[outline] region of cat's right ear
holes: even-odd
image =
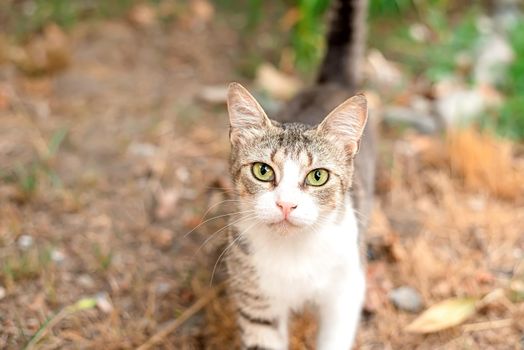
[[[240,84],[234,82],[229,85],[227,97],[227,101],[230,124],[230,139],[232,144],[243,143],[248,139],[258,135],[265,129],[271,127],[271,122],[259,104],[251,94]]]

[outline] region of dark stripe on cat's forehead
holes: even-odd
[[[283,124],[277,135],[273,135],[272,139],[270,143],[271,147],[271,159],[274,163],[276,159],[289,158],[297,160],[303,159],[311,165],[312,161],[312,156],[308,148],[314,147],[315,143],[310,130],[312,130],[307,125],[293,123],[291,124]]]

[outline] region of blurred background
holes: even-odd
[[[232,311],[221,289],[219,247],[225,232],[231,186],[226,165],[229,151],[225,91],[229,81],[241,81],[255,94],[270,115],[301,88],[312,82],[323,52],[329,0],[280,0],[276,1],[194,0],[1,0],[0,5],[0,349],[63,348],[114,349],[232,349],[238,344]],[[520,0],[463,1],[370,0],[368,44],[364,65],[365,91],[381,132],[375,209],[368,235],[368,295],[356,349],[521,349],[524,345],[524,18]],[[316,325],[308,311],[293,318],[291,349],[313,349]]]

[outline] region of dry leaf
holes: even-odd
[[[278,70],[273,66],[269,64],[262,64],[258,69],[256,75],[256,81],[259,87],[260,87],[269,93],[272,97],[283,100],[288,100],[296,94],[302,85],[300,81],[296,78],[285,74]]]
[[[7,109],[10,105],[10,99],[8,87],[3,85],[0,85],[0,110],[4,110]]]
[[[198,93],[197,97],[203,101],[212,104],[225,104],[227,97],[227,92],[228,90],[226,86],[222,85],[216,86],[204,86]]]
[[[129,20],[134,24],[142,27],[146,27],[150,26],[156,22],[157,15],[155,10],[152,6],[145,4],[138,4],[131,9],[128,16]]]
[[[500,140],[487,133],[481,133],[471,128],[460,130],[451,130],[448,134],[448,143],[449,165],[454,176],[461,177],[466,188],[476,192],[479,189],[488,190],[492,195],[507,199],[512,199],[519,198],[523,194],[522,179],[516,170],[513,153],[513,145],[509,142]]]
[[[207,23],[214,17],[215,9],[213,5],[209,1],[205,0],[195,0],[191,2],[191,8],[192,12],[195,17],[195,19],[203,23]]]
[[[8,55],[10,60],[22,71],[29,74],[40,74],[54,72],[63,69],[68,66],[71,60],[71,53],[67,35],[63,32],[61,28],[54,24],[50,24],[44,28],[42,35],[35,37],[24,47],[12,47],[9,51]]]
[[[414,333],[432,333],[461,324],[463,322],[469,317],[475,313],[476,307],[477,299],[473,298],[452,298],[444,301],[432,306],[424,312],[410,324],[406,327],[406,331]]]

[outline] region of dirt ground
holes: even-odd
[[[97,307],[69,314],[46,330],[36,347],[43,349],[129,349],[139,347],[171,321],[181,316],[220,287],[220,274],[211,282],[211,272],[218,256],[216,250],[226,221],[229,182],[227,167],[227,117],[224,104],[212,104],[199,98],[202,88],[239,79],[234,60],[243,52],[237,34],[225,22],[195,23],[189,17],[168,26],[132,24],[127,20],[81,24],[68,34],[70,65],[59,72],[36,77],[27,76],[10,64],[0,65],[0,285],[5,294],[0,296],[0,348],[22,349],[49,317],[84,297],[97,297]],[[370,249],[368,301],[355,348],[361,349],[524,349],[524,298],[517,287],[524,283],[524,154],[522,147],[470,130],[450,132],[445,136],[425,136],[409,130],[401,133],[383,128],[375,210],[368,236]],[[428,335],[412,334],[404,329],[417,315],[395,309],[387,294],[398,286],[409,286],[418,290],[426,307],[455,296],[481,297],[493,292],[495,296],[461,325]],[[235,324],[224,293],[220,293],[151,348],[162,349],[231,349],[236,347]],[[294,317],[292,349],[314,349],[315,320],[307,314]],[[379,118],[381,105],[378,101],[375,115]]]

